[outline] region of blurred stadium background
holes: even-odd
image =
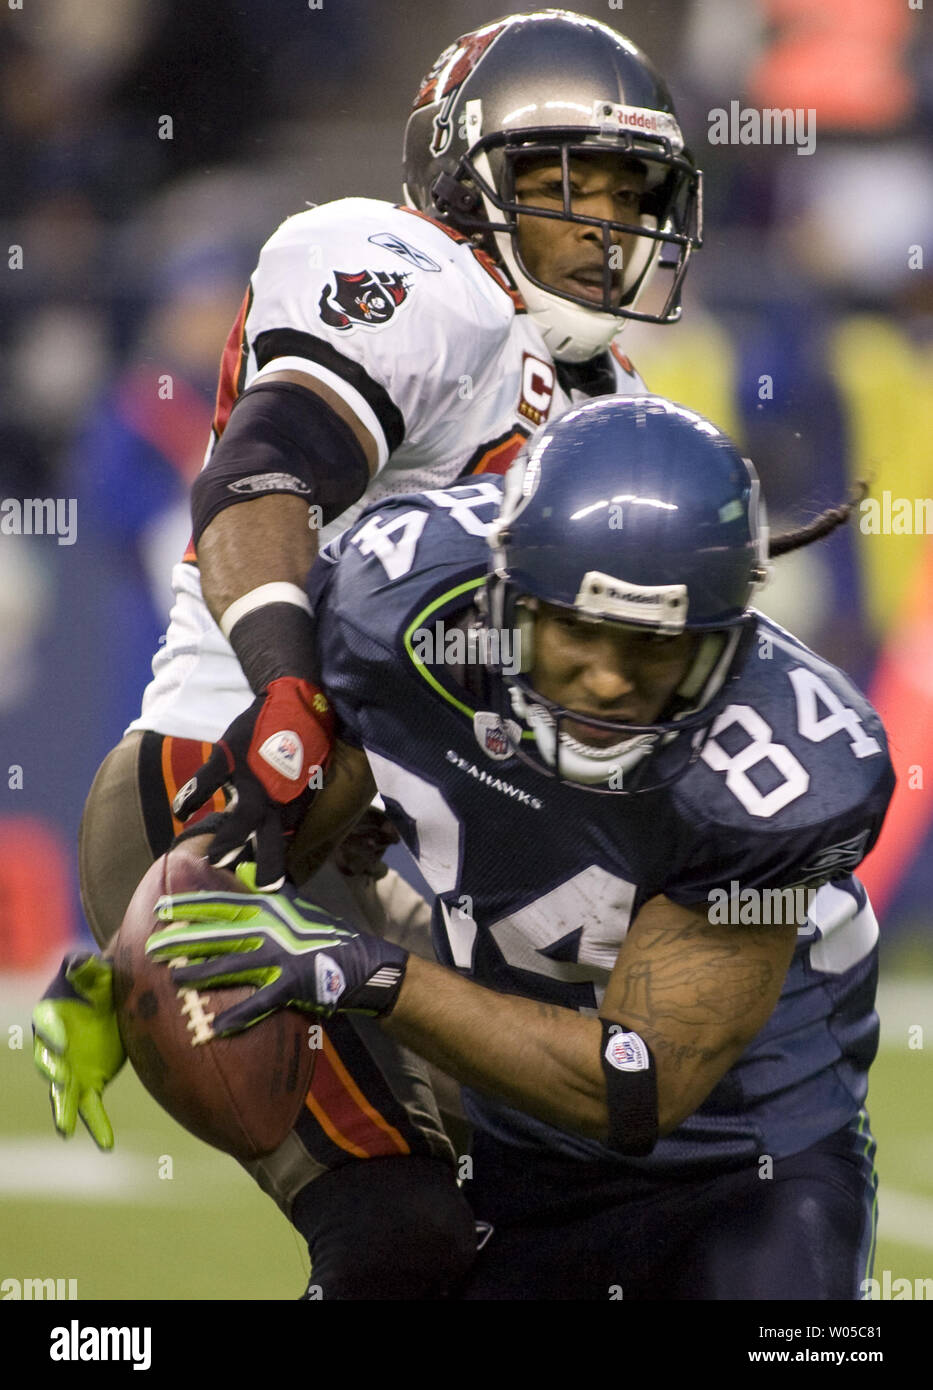
[[[108,1095],[119,1146],[102,1157],[83,1133],[66,1149],[54,1138],[29,1043],[29,1010],[67,944],[87,937],[76,895],[76,830],[95,768],[134,714],[168,610],[170,568],[188,537],[186,494],[206,445],[218,356],[260,245],[289,212],[352,193],[397,200],[403,125],[421,74],[452,38],[505,12],[503,1],[326,0],[316,9],[301,0],[49,0],[0,10],[0,225],[3,231],[0,498],[77,499],[76,543],[0,532],[0,1016],[0,1278],[78,1278],[80,1298],[290,1298],[300,1292],[307,1261],[296,1235],[236,1165],[181,1133],[125,1072]],[[651,387],[709,415],[740,439],[762,472],[774,528],[808,519],[871,474],[875,497],[933,497],[933,274],[933,166],[926,137],[933,117],[933,51],[928,14],[912,0],[638,0],[578,4],[574,8],[614,25],[641,45],[666,75],[706,183],[706,244],[688,275],[683,324],[665,329],[630,326],[622,341]],[[883,928],[882,1048],[869,1095],[882,1180],[877,1270],[912,1279],[933,1275],[933,960],[930,947],[933,843],[933,535],[864,535],[856,524],[800,557],[783,561],[763,606],[856,677],[887,719],[901,783],[887,829],[864,872]],[[732,102],[816,111],[816,150],[709,144],[709,113]]]

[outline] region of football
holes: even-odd
[[[210,1039],[211,1018],[253,993],[253,988],[231,987],[207,991],[177,987],[168,965],[147,959],[144,944],[156,926],[154,907],[163,894],[202,891],[243,891],[233,872],[213,867],[181,845],[157,860],[141,881],[129,905],[113,947],[115,1005],[120,1033],[129,1059],[146,1089],[177,1122],[201,1139],[242,1161],[253,1160],[274,1151],[287,1136],[300,1112],[313,1072],[315,1053],[310,1044],[309,1018],[295,1010],[280,1010],[244,1032],[226,1039]]]

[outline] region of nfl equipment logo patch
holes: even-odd
[[[292,781],[298,781],[302,775],[303,757],[303,745],[297,734],[289,730],[283,730],[271,736],[262,743],[258,754],[272,767],[283,776]]]
[[[646,1069],[649,1065],[647,1049],[643,1041],[638,1034],[633,1032],[619,1031],[610,1037],[605,1050],[605,1059],[616,1069],[624,1071],[637,1071]]]
[[[333,958],[323,953],[319,953],[315,959],[315,967],[318,1003],[324,1005],[335,1005],[344,991],[346,984],[344,975],[340,967]]]
[[[515,721],[502,719],[497,713],[486,711],[481,711],[474,714],[474,731],[477,741],[487,756],[494,760],[505,760],[512,756],[512,752],[521,737],[521,728]]]

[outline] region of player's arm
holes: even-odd
[[[271,582],[287,582],[301,587],[318,550],[317,531],[307,523],[310,492],[292,495],[275,493],[241,500],[215,513],[200,534],[196,548],[202,576],[202,592],[213,617],[219,622],[232,603],[260,585]],[[282,384],[302,387],[338,417],[352,433],[365,459],[368,476],[372,477],[377,468],[378,448],[376,441],[342,397],[324,383],[299,370],[289,369],[265,374],[252,390]],[[206,482],[213,469],[219,472],[233,446],[234,435],[222,435],[202,476]],[[357,478],[347,487],[348,507],[364,493],[365,481],[349,459],[346,471]],[[262,428],[256,423],[255,472],[264,472],[272,460],[263,456]],[[248,389],[238,401],[239,419],[252,412]],[[319,408],[314,404],[306,414],[311,429]],[[270,410],[274,408],[275,392],[266,392]],[[302,410],[299,396],[295,416],[296,424],[300,421]],[[279,398],[283,403],[291,393],[281,393]],[[307,451],[313,453],[313,440]]]
[[[600,1012],[602,1020],[638,1034],[651,1050],[656,1081],[659,1134],[668,1134],[696,1110],[764,1025],[777,1003],[796,940],[796,927],[711,926],[705,910],[690,910],[659,896],[643,906],[620,950]],[[610,1101],[602,1055],[605,1032],[602,1022],[569,1010],[487,990],[434,965],[412,957],[394,1010],[383,1026],[397,1038],[464,1083],[492,1093],[546,1121],[605,1142],[610,1134]],[[620,1072],[621,1086],[634,1073]]]
[[[285,838],[302,813],[316,770],[327,765],[333,738],[333,721],[327,700],[317,686],[313,658],[313,625],[303,583],[317,551],[317,518],[325,524],[361,497],[379,459],[375,438],[334,390],[300,370],[286,369],[265,375],[241,396],[192,494],[194,531],[205,601],[232,647],[257,698],[222,735],[210,760],[180,792],[172,809],[184,821],[226,783],[233,785],[237,802],[219,821],[209,857],[216,864],[232,863],[253,835],[260,882],[275,887],[283,882]]]
[[[658,896],[643,906],[619,952],[598,1020],[567,1009],[492,991],[391,944],[337,923],[301,900],[282,895],[219,900],[206,895],[179,895],[160,904],[160,921],[173,924],[153,934],[147,950],[168,960],[179,955],[206,958],[176,970],[179,984],[254,983],[262,986],[252,998],[225,1011],[214,1023],[220,1033],[250,1025],[272,1009],[292,1004],[327,1015],[339,1010],[381,1015],[390,1034],[464,1083],[499,1096],[510,1104],[557,1126],[607,1143],[621,1152],[644,1153],[696,1110],[762,1027],[776,1005],[795,945],[796,928],[711,925],[705,909],[689,909]]]

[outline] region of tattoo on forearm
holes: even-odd
[[[772,961],[756,954],[752,935],[711,945],[708,925],[690,924],[672,931],[648,930],[632,944],[632,958],[624,975],[623,993],[617,1005],[622,1018],[660,1024],[667,1020],[682,1024],[715,1024],[741,1018],[767,996],[775,976]]]
[[[769,961],[751,960],[724,972],[718,963],[705,961],[701,967],[685,962],[639,962],[628,972],[622,997],[617,1007],[624,1015],[659,1023],[666,1019],[686,1024],[701,1024],[739,1019],[766,995],[774,973]]]

